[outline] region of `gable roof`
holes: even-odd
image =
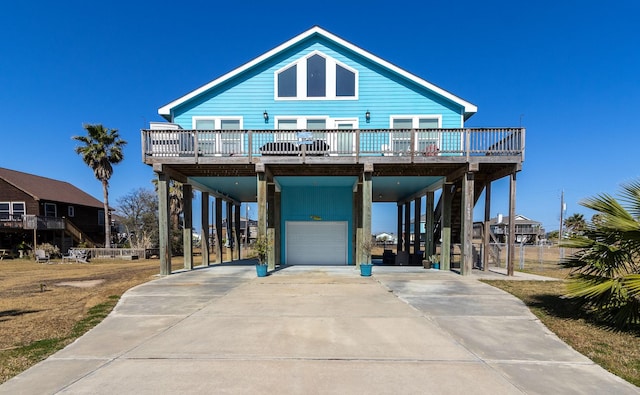
[[[0,168],[0,178],[19,189],[30,195],[36,200],[42,200],[67,203],[85,206],[103,208],[103,203],[92,196],[81,190],[69,183],[35,175],[21,172],[4,168]]]
[[[308,38],[315,35],[321,36],[353,52],[358,54],[383,67],[388,69],[421,86],[459,105],[464,108],[464,118],[465,120],[477,112],[477,107],[469,102],[409,72],[404,70],[397,66],[378,57],[367,51],[325,30],[317,25],[306,31],[235,69],[181,97],[158,109],[158,113],[170,122],[172,109],[224,82],[248,70],[269,58],[274,56]]]

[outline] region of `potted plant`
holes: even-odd
[[[267,256],[271,249],[271,244],[267,237],[263,236],[259,236],[255,241],[253,247],[254,251],[257,255],[258,262],[256,265],[256,270],[258,277],[263,277],[267,275]]]
[[[369,238],[362,241],[361,245],[362,251],[362,255],[364,262],[360,262],[360,270],[361,276],[371,276],[372,271],[371,254],[374,245],[373,241]]]
[[[423,261],[423,264],[424,268],[429,268],[438,269],[439,271],[440,265],[440,256],[437,254],[433,254]]]

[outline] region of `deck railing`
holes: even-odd
[[[230,156],[251,157],[276,155],[281,156],[464,156],[524,156],[525,136],[525,128],[465,128],[463,129],[404,129],[310,130],[142,130],[142,148],[144,157],[226,157]]]

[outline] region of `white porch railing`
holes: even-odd
[[[524,156],[525,136],[525,128],[466,128],[464,129],[398,129],[318,130],[231,130],[142,130],[142,148],[144,157],[168,158],[173,157],[219,157],[296,156],[423,156],[427,157],[448,156]]]

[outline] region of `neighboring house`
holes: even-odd
[[[398,239],[397,238],[395,234],[383,232],[376,235],[375,236],[376,243],[385,244],[383,245],[392,244],[397,244]]]
[[[240,243],[243,244],[248,243],[250,244],[256,240],[257,236],[257,221],[250,219],[247,221],[245,217],[241,217],[239,229]],[[227,227],[227,218],[222,218],[223,245],[227,247],[232,246],[230,242],[235,236],[235,231],[234,223],[233,220],[229,227]],[[210,235],[216,235],[217,233],[214,225],[210,225]],[[215,238],[210,236],[210,245],[215,246],[216,240]],[[246,237],[248,234],[248,240]]]
[[[538,244],[541,240],[545,239],[545,231],[541,223],[530,219],[521,215],[515,215],[515,242],[519,244]],[[495,239],[495,242],[502,243],[507,242],[508,228],[511,217],[505,216],[506,217],[500,216],[490,219],[489,224],[492,234]]]
[[[427,254],[435,250],[435,241],[442,241],[442,251],[448,251],[451,243],[463,243],[463,254],[468,257],[461,269],[463,275],[471,272],[471,243],[473,207],[481,192],[495,180],[508,176],[515,192],[515,180],[524,158],[524,128],[465,128],[465,121],[478,110],[475,105],[319,27],[313,27],[290,40],[160,108],[159,113],[168,123],[152,123],[149,129],[142,131],[143,162],[151,166],[157,174],[161,219],[161,274],[170,274],[168,224],[166,213],[168,183],[172,178],[183,183],[186,197],[193,187],[203,193],[202,210],[208,212],[209,198],[215,198],[217,218],[222,218],[222,202],[226,202],[227,218],[239,218],[241,202],[258,202],[258,235],[269,237],[275,247],[269,257],[270,269],[277,264],[321,264],[356,265],[368,259],[362,241],[371,236],[371,207],[377,202],[395,202],[398,208],[398,234],[410,234],[411,213],[427,213],[431,236],[425,240]],[[417,258],[420,249],[419,240],[398,240],[397,250]],[[436,204],[433,194],[439,189],[443,198]],[[441,269],[449,269],[449,260],[445,255]],[[214,238],[222,239],[221,223]],[[427,203],[423,211],[420,202],[424,195]],[[202,229],[209,230],[209,223],[203,223]]]
[[[13,248],[23,240],[32,245],[35,234],[38,244],[47,243],[58,246],[62,252],[82,241],[90,245],[104,240],[104,218],[103,203],[69,183],[0,167],[0,247],[6,249]]]

